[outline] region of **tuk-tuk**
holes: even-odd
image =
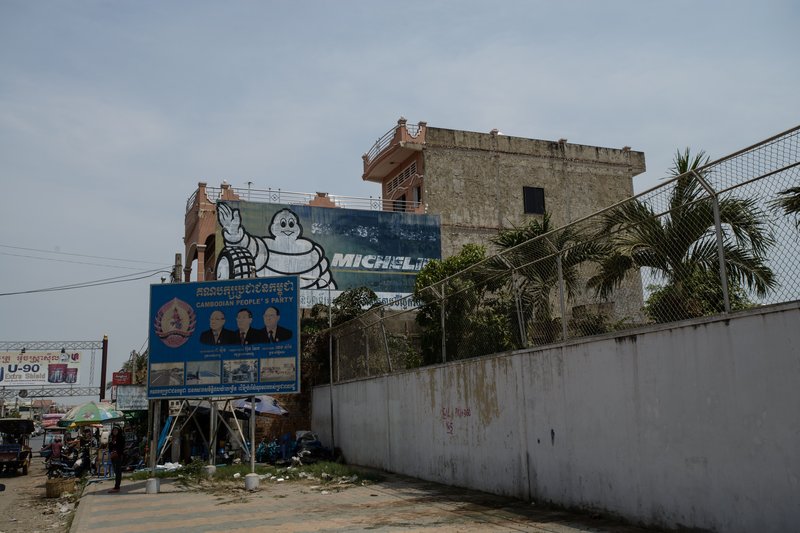
[[[42,441],[42,447],[39,452],[40,456],[46,459],[50,456],[52,444],[56,438],[60,438],[65,445],[70,439],[70,433],[68,429],[59,426],[58,423],[64,415],[63,413],[47,413],[42,416],[42,427],[44,431]]]
[[[71,432],[65,428],[49,427],[51,428],[45,428],[42,440],[42,447],[39,451],[39,456],[48,459],[51,453],[51,447],[56,438],[61,439],[65,446],[71,439]]]
[[[31,459],[31,449],[29,445],[29,436],[34,430],[34,426],[33,421],[27,419],[7,418],[2,418],[0,421],[0,471],[15,472],[21,468],[23,475],[27,475]]]

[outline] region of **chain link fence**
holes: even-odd
[[[334,328],[334,381],[378,375],[416,367],[566,341],[570,339],[624,330],[645,325],[730,313],[763,305],[796,300],[800,295],[800,230],[797,217],[800,201],[800,126],[709,164],[687,152],[677,154],[676,161],[683,160],[673,174],[682,173],[645,192],[564,227],[551,229],[547,215],[525,227],[503,232],[485,245],[499,253],[422,289],[413,296],[367,311],[357,318]]]

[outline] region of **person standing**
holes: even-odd
[[[108,448],[115,475],[115,487],[107,492],[111,493],[115,493],[119,492],[122,478],[122,468],[125,450],[125,437],[121,430],[118,426],[114,426],[109,437]]]
[[[51,453],[50,458],[57,460],[61,459],[63,443],[60,437],[56,437],[53,442],[50,446]]]

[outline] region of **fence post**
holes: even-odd
[[[388,368],[390,373],[393,371],[392,366],[389,349],[388,341],[385,328],[384,322],[382,319],[380,323],[381,324],[382,336],[383,336],[384,344],[386,352],[386,356]]]
[[[562,329],[562,341],[567,341],[567,324],[564,291],[564,285],[561,253],[559,252],[556,258],[557,267],[559,282],[559,295]]]
[[[367,332],[367,328],[364,324],[362,329],[365,345],[365,365],[367,377],[371,376],[370,375],[369,362],[369,336]]]
[[[528,347],[525,323],[523,316],[521,302],[521,295],[520,295],[522,283],[520,280],[520,276],[514,267],[501,253],[496,256],[509,268],[512,282],[511,284],[514,295],[520,338],[520,347]]]
[[[444,284],[442,285],[441,300],[440,312],[441,330],[441,339],[442,361],[444,364],[447,360],[446,355],[446,337],[445,314],[446,296],[445,298],[446,288]]]
[[[335,337],[336,355],[336,380],[338,383],[341,379],[340,374],[340,358],[339,347],[340,349],[339,336]]]
[[[724,242],[721,224],[721,218],[719,208],[718,195],[706,181],[693,169],[692,173],[701,185],[709,194],[711,198],[715,223],[715,228],[719,267],[719,272],[723,294],[724,310],[726,314],[730,314],[730,301],[724,250]]]
[[[520,291],[521,293],[521,283],[519,283],[520,277],[516,270],[512,269],[511,273],[512,279],[512,285],[514,294],[520,338],[520,347],[524,348],[528,346],[526,329],[522,309]]]

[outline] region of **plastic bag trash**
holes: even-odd
[[[173,471],[179,469],[181,466],[181,464],[176,462],[177,463],[171,463],[167,462],[162,465],[157,465],[156,468],[157,471]]]
[[[234,479],[239,479],[241,476],[241,474],[237,472],[233,476]]]

